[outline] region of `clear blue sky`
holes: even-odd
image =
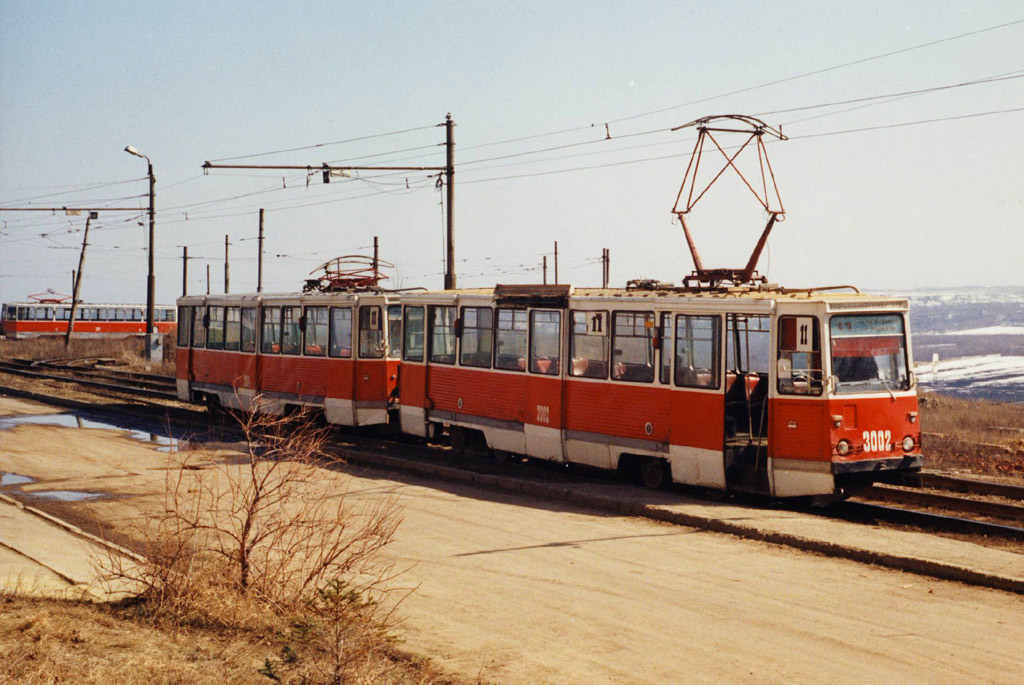
[[[442,196],[424,172],[322,183],[318,174],[266,171],[201,173],[202,162],[438,125],[450,111],[456,124],[456,243],[460,286],[540,281],[540,261],[558,239],[562,282],[599,284],[601,249],[611,248],[613,285],[641,276],[676,282],[693,269],[680,228],[670,213],[693,141],[693,131],[651,133],[719,112],[760,115],[792,138],[769,148],[788,218],[774,232],[759,268],[773,281],[792,286],[850,283],[873,289],[1022,284],[1024,193],[1024,77],[848,105],[769,114],[782,110],[1024,74],[1024,23],[953,38],[1024,18],[1020,2],[442,2],[351,3],[331,2],[60,2],[0,0],[0,205],[146,207],[145,162],[122,151],[129,143],[152,158],[157,179],[157,300],[170,303],[181,291],[181,245],[190,246],[190,292],[205,291],[208,263],[214,293],[223,290],[223,237],[230,234],[232,292],[255,290],[258,209],[266,207],[266,290],[295,291],[312,268],[335,255],[366,251],[378,234],[384,258],[399,264],[396,285],[442,285]],[[48,288],[69,293],[85,218],[3,212],[0,239],[0,301],[19,300]],[[145,301],[146,231],[142,213],[102,213],[91,236],[82,297],[92,301]],[[239,160],[251,163],[312,165],[343,159],[362,164],[443,165],[443,128]],[[690,217],[708,266],[741,266],[764,223],[757,204],[726,186]]]

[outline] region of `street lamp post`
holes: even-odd
[[[162,349],[155,325],[155,252],[154,248],[155,236],[155,179],[151,160],[129,144],[125,149],[129,154],[146,159],[148,167],[149,191],[149,207],[148,212],[149,220],[148,261],[146,325],[145,346],[145,358],[149,361],[162,361]]]

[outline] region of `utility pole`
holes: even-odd
[[[85,255],[89,230],[93,214],[90,214],[86,221],[77,274],[74,279],[71,310],[68,323],[68,327],[65,336],[65,349],[69,349],[71,341],[79,298],[82,273],[84,267]]]
[[[454,234],[454,149],[453,120],[448,112],[444,124],[446,131],[446,166],[343,166],[324,163],[317,167],[309,165],[250,165],[216,164],[206,161],[202,166],[204,172],[214,169],[231,169],[301,171],[311,173],[314,168],[321,169],[325,183],[329,183],[332,171],[426,171],[441,172],[447,185],[446,247],[445,272],[445,289],[456,289]],[[263,210],[261,208],[261,228]]]
[[[557,284],[559,283],[558,270],[558,242],[554,240],[554,283]]]
[[[543,284],[547,285],[547,257],[545,254],[542,259]]]
[[[602,252],[602,288],[607,289],[609,284],[609,248],[604,248]]]
[[[378,237],[374,235],[373,244],[373,261],[372,268],[375,279],[379,274],[379,246]]]
[[[160,338],[157,334],[154,322],[155,318],[155,179],[152,162],[148,157],[129,145],[124,148],[131,155],[143,158],[147,161],[149,184],[149,235],[146,322],[146,334],[145,357],[147,361],[162,359],[162,348],[156,349],[160,344]]]
[[[182,297],[187,296],[188,270],[188,247],[183,245],[183,264],[182,287]]]
[[[225,246],[224,269],[224,292],[225,294],[229,293],[229,286],[230,280],[229,273],[229,236],[225,234]]]
[[[447,187],[447,245],[445,279],[445,290],[455,289],[457,285],[455,269],[454,222],[454,202],[455,198],[454,185],[454,152],[453,123],[450,112],[445,119],[446,135],[446,163],[445,172]]]
[[[264,251],[263,247],[264,243],[264,209],[260,207],[259,220],[258,247],[258,269],[257,292],[262,292],[263,268],[263,255]]]
[[[210,293],[210,266],[208,262],[206,265],[206,294],[209,295]]]
[[[72,282],[71,280],[72,286],[72,294],[74,291],[76,280],[76,271],[74,268],[72,271]]]

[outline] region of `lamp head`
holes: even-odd
[[[139,157],[145,157],[140,153],[132,145],[127,145],[124,149],[124,151],[132,155]]]

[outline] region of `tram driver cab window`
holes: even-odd
[[[818,320],[810,316],[784,316],[779,318],[777,375],[779,393],[786,394],[820,395],[822,391],[822,369],[820,347],[820,336]]]

